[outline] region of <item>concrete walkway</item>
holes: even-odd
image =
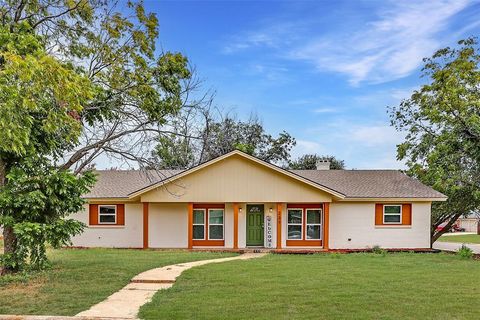
[[[437,241],[433,244],[433,248],[445,251],[449,251],[454,252],[458,251],[461,247],[463,243],[445,242],[441,242]],[[471,249],[476,254],[480,254],[480,244],[473,244],[465,243],[465,245]]]
[[[184,271],[190,268],[207,264],[224,262],[236,260],[243,260],[261,257],[267,253],[246,253],[241,255],[233,257],[207,260],[189,262],[152,269],[139,274],[132,279],[131,282],[119,291],[111,295],[107,299],[76,315],[77,317],[96,318],[136,319],[141,306],[151,301],[152,297],[157,291],[170,288],[175,282],[177,277]]]
[[[441,236],[454,236],[467,235],[476,234],[476,232],[451,232],[449,233],[445,233]]]

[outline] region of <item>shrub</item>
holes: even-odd
[[[371,248],[373,249],[371,249],[374,254],[379,254],[385,256],[387,252],[386,250],[381,248],[379,245],[376,245]]]
[[[474,254],[472,250],[464,244],[461,245],[463,246],[459,249],[457,254],[462,258],[466,259],[470,259],[472,258]]]

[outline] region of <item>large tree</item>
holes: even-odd
[[[322,160],[325,161],[325,160],[330,162],[330,169],[335,170],[341,170],[345,169],[345,165],[344,160],[340,160],[332,156],[323,156],[315,154],[306,154],[298,158],[289,162],[288,167],[289,169],[298,170],[315,170],[317,167],[317,162]]]
[[[186,169],[237,149],[257,157],[265,161],[278,164],[285,164],[289,161],[291,148],[295,145],[295,139],[284,131],[276,137],[266,132],[264,126],[258,118],[253,116],[245,121],[239,120],[231,116],[224,116],[214,117],[214,112],[203,109],[198,112],[203,121],[192,115],[191,110],[185,109],[183,115],[177,118],[176,133],[160,138],[153,158],[157,168]],[[196,126],[191,123],[196,122]]]
[[[139,165],[145,165],[159,136],[171,132],[166,122],[186,104],[193,106],[202,102],[192,100],[188,94],[195,88],[197,83],[189,70],[187,58],[178,53],[156,51],[155,44],[158,39],[158,22],[154,14],[145,13],[142,2],[127,2],[127,8],[116,8],[116,2],[99,0],[2,0],[0,4],[0,185],[2,192],[17,190],[8,186],[9,180],[19,176],[11,173],[20,168],[25,168],[24,158],[29,163],[35,161],[47,168],[55,168],[58,172],[51,172],[52,176],[71,171],[77,175],[89,168],[99,156],[105,155]],[[7,223],[3,220],[6,253],[14,255],[17,249],[16,244],[15,226]],[[16,203],[18,217],[26,217],[18,213],[26,203]],[[2,217],[14,215],[13,211],[1,210]],[[26,174],[33,171],[25,170]]]
[[[48,167],[51,161],[61,156],[61,152],[75,145],[81,133],[79,118],[83,105],[94,96],[94,86],[86,77],[76,72],[72,65],[60,61],[46,54],[40,36],[31,33],[28,24],[21,24],[14,33],[4,27],[0,27],[0,215],[0,223],[3,227],[5,252],[3,259],[5,270],[15,271],[23,265],[27,255],[27,242],[17,240],[23,222],[35,223],[48,221],[52,225],[65,226],[52,230],[72,234],[76,233],[79,228],[58,224],[59,219],[70,210],[60,214],[51,205],[55,200],[55,194],[63,193],[64,205],[72,204],[73,196],[81,196],[68,191],[79,190],[85,192],[85,181],[92,181],[91,177],[70,177],[68,172],[63,173],[38,169]],[[38,254],[45,242],[39,242],[35,255],[39,259],[29,259],[39,266],[43,265],[44,255]],[[51,186],[61,190],[41,189],[38,183],[39,179],[43,182],[57,180],[57,184]],[[51,209],[50,213],[41,217],[39,212],[45,212],[45,208]],[[24,175],[29,173],[33,175],[31,180],[26,179]],[[46,196],[50,190],[52,197]],[[72,208],[79,208],[73,204]]]
[[[398,159],[405,160],[409,168],[408,173],[448,196],[448,201],[433,204],[431,229],[432,243],[448,230],[460,216],[480,209],[480,52],[476,38],[459,41],[459,47],[439,49],[431,58],[425,58],[424,75],[430,82],[414,92],[410,98],[401,102],[399,106],[391,108],[390,112],[392,123],[399,131],[406,131],[407,135],[404,142],[398,146]],[[446,223],[442,231],[437,231],[437,226]]]

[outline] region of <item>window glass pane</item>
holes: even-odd
[[[321,230],[321,226],[319,225],[308,225],[307,228],[306,232],[307,234],[307,239],[315,239],[319,240],[320,238]]]
[[[300,239],[302,238],[301,229],[301,225],[288,225],[288,239]]]
[[[307,224],[320,224],[321,222],[321,210],[317,209],[307,209]]]
[[[393,206],[393,205],[391,206],[384,206],[384,212],[387,213],[400,213],[401,211],[400,206],[398,205]]]
[[[223,225],[209,225],[209,238],[212,239],[223,239]]]
[[[300,209],[288,209],[288,223],[296,223],[301,224],[302,222],[302,210]]]
[[[223,224],[223,210],[221,209],[216,209],[214,210],[210,210],[209,213],[209,224]]]
[[[99,218],[99,222],[102,223],[115,223],[115,215],[100,215]]]
[[[204,211],[202,210],[194,210],[193,213],[193,223],[196,224],[203,224],[205,223],[204,218]]]
[[[395,223],[400,223],[400,215],[385,215],[384,217],[384,221],[387,222],[392,223],[397,222]]]
[[[204,238],[204,225],[194,225],[193,228],[193,239],[203,240]]]
[[[99,208],[99,212],[103,214],[103,213],[108,214],[115,214],[116,208],[116,206],[100,206]]]

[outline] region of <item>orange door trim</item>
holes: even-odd
[[[282,205],[281,203],[277,203],[277,243],[276,245],[277,249],[281,249],[282,245],[282,236],[281,238],[282,232]]]

